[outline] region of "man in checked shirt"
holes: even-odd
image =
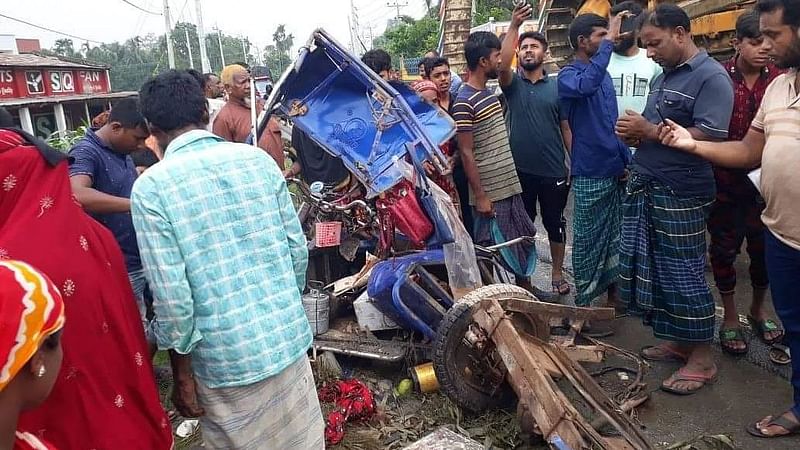
[[[228,142],[204,130],[208,120],[207,103],[199,83],[188,73],[172,70],[145,82],[140,92],[141,110],[165,157],[136,180],[131,197],[132,214],[147,278],[153,287],[155,317],[153,329],[159,348],[170,352],[174,378],[173,402],[183,417],[199,417],[205,446],[214,449],[324,449],[324,425],[307,354],[313,337],[301,303],[308,258],[306,242],[282,173],[268,154],[249,145]]]

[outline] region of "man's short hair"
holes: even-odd
[[[627,0],[622,2],[618,3],[611,8],[611,15],[614,16],[624,11],[628,11],[634,16],[638,16],[644,12],[643,8],[637,1]]]
[[[761,37],[758,11],[749,11],[739,16],[736,23],[736,35],[737,39],[742,40],[747,38],[754,39]]]
[[[608,21],[607,19],[596,14],[586,13],[588,14],[582,14],[576,17],[569,26],[569,40],[572,47],[577,51],[579,38],[582,36],[588,39],[594,31],[594,28],[608,28]]]
[[[654,10],[645,14],[639,25],[639,29],[645,25],[650,25],[662,29],[668,29],[672,30],[681,27],[685,29],[687,33],[691,31],[691,22],[689,17],[685,11],[676,5],[672,4],[662,3],[657,6]]]
[[[759,0],[754,9],[760,14],[769,13],[782,9],[783,11],[783,23],[796,29],[800,27],[800,0]]]
[[[424,66],[425,76],[429,77],[434,69],[441,66],[447,66],[449,70],[450,65],[449,60],[443,57],[439,57],[435,58],[428,58],[424,59],[425,68]]]
[[[465,56],[469,70],[474,71],[478,67],[481,58],[487,58],[491,55],[492,51],[501,49],[501,42],[497,36],[491,32],[479,31],[470,34],[464,46],[464,50]]]
[[[233,78],[235,74],[242,73],[248,73],[248,70],[244,67],[238,64],[230,64],[232,65],[225,66],[222,71],[220,77],[222,83],[229,86],[234,84]]]
[[[109,114],[107,123],[117,122],[121,124],[123,128],[128,129],[147,128],[147,126],[143,116],[140,110],[138,100],[131,98],[126,98],[114,102]]]
[[[547,50],[549,45],[545,35],[543,33],[535,31],[530,31],[522,33],[519,37],[518,42],[518,48],[521,46],[523,41],[527,39],[533,39],[539,42],[543,46],[544,50]]]
[[[194,69],[186,69],[186,72],[192,76],[195,79],[202,89],[205,89],[205,79],[203,75],[198,71]]]
[[[204,88],[208,86],[208,84],[211,80],[212,77],[216,77],[218,76],[214,73],[208,72],[210,73],[207,73],[203,74],[203,86]]]
[[[139,92],[140,110],[149,123],[157,127],[164,132],[169,132],[193,125],[204,126],[204,119],[207,114],[207,102],[205,94],[193,77],[184,71],[170,70],[146,81]]]
[[[390,71],[392,66],[391,57],[388,52],[382,49],[374,49],[366,52],[362,57],[362,62],[370,68],[374,73],[379,74],[384,71]]]

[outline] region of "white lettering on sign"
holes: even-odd
[[[74,92],[74,80],[73,76],[71,72],[50,72],[50,78],[51,88],[53,92]]]
[[[12,83],[14,80],[13,76],[13,72],[10,70],[0,70],[0,83]]]
[[[81,71],[79,76],[82,76],[85,81],[90,82],[100,82],[100,72],[96,71]]]

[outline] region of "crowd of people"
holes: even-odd
[[[171,70],[146,81],[137,100],[119,100],[66,155],[12,125],[9,115],[0,109],[0,414],[0,448],[172,448],[171,420],[159,400],[152,360],[158,349],[168,351],[173,382],[172,402],[180,416],[199,418],[206,448],[324,449],[324,423],[307,354],[313,337],[301,303],[309,257],[306,241],[285,181],[294,176],[343,188],[356,182],[342,163],[297,128],[291,134],[297,160],[285,162],[279,122],[271,118],[256,147],[243,144],[252,136],[251,99],[248,67],[236,63],[217,75]],[[450,194],[476,244],[535,235],[534,218],[540,213],[552,256],[551,296],[568,294],[573,288],[563,274],[568,236],[564,213],[571,190],[574,198],[572,265],[578,306],[605,304],[640,315],[663,343],[640,350],[644,359],[683,363],[660,387],[667,392],[689,396],[717,379],[714,360],[715,298],[704,274],[708,253],[724,313],[718,336],[723,351],[739,355],[749,349],[734,303],[736,257],[746,238],[753,294],[748,319],[760,339],[769,344],[782,343],[785,363],[793,364],[794,405],[787,411],[747,425],[750,434],[766,438],[800,434],[800,363],[790,357],[800,351],[800,304],[792,300],[792,282],[800,273],[800,184],[794,171],[799,166],[800,0],[758,0],[754,11],[743,14],[736,24],[735,57],[721,65],[695,44],[686,12],[666,3],[649,12],[632,0],[613,5],[609,17],[588,13],[577,16],[568,29],[575,60],[556,73],[547,73],[548,40],[539,32],[518,33],[533,11],[526,3],[516,7],[506,37],[475,31],[464,44],[468,73],[463,82],[452,73],[448,60],[432,52],[421,63],[422,79],[412,88],[454,119],[457,137],[442,146],[453,171],[432,177]],[[529,268],[536,255],[532,242],[515,245],[512,271],[518,285],[532,290]],[[372,49],[361,60],[387,82],[394,76],[390,54]],[[768,289],[783,327],[765,313]]]

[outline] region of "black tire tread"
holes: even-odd
[[[501,395],[490,397],[457,379],[452,379],[445,366],[450,346],[448,339],[448,334],[456,325],[467,320],[467,312],[483,300],[493,298],[501,298],[509,296],[519,296],[537,300],[535,296],[524,288],[508,284],[494,284],[479,288],[462,297],[446,314],[440,323],[433,347],[433,358],[434,370],[442,392],[462,408],[473,413],[479,413],[502,402],[507,396]]]

